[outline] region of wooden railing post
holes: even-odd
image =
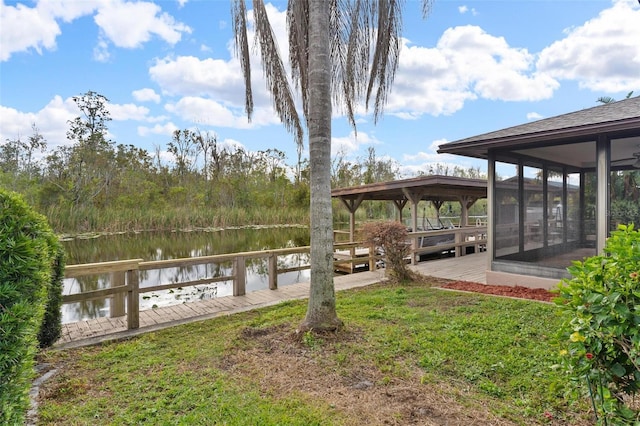
[[[461,243],[463,242],[464,238],[461,230],[459,229],[454,233],[455,255],[456,257],[464,255],[463,254],[464,248]]]
[[[349,265],[350,273],[353,274],[355,269],[355,263],[353,262],[356,257],[356,249],[355,247],[351,247],[349,250],[350,256],[350,261],[351,261]]]
[[[127,307],[127,323],[128,329],[135,329],[139,328],[139,280],[138,267],[137,264],[135,269],[126,270],[128,288]]]
[[[416,265],[418,262],[418,256],[416,255],[417,251],[420,246],[419,241],[419,237],[415,237],[411,239],[411,251],[412,255],[411,256],[411,265]]]
[[[111,318],[123,316],[125,315],[125,309],[126,293],[118,293],[110,298],[110,316]],[[110,287],[117,287],[125,285],[125,271],[115,271],[111,273],[110,280]]]
[[[278,286],[277,258],[277,254],[271,254],[268,258],[268,268],[269,290],[276,290]]]
[[[237,256],[234,261],[234,271],[233,292],[233,296],[241,296],[246,294],[246,274],[245,257],[241,256]]]
[[[369,271],[375,271],[376,269],[376,258],[375,245],[371,244],[370,246],[369,244]]]

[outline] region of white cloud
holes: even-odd
[[[541,52],[537,65],[538,69],[557,79],[577,80],[580,86],[597,92],[612,93],[623,91],[637,90],[640,85],[640,14],[640,10],[636,1],[628,0],[613,1],[613,7],[604,10],[595,18],[578,27],[567,30],[565,38],[554,43]]]
[[[57,94],[50,102],[37,112],[23,112],[0,105],[0,142],[9,139],[29,137],[32,133],[31,125],[35,124],[46,141],[50,150],[70,143],[66,136],[69,126],[69,122],[80,116],[81,112],[71,97],[64,99]],[[166,120],[166,117],[149,117],[149,108],[128,104],[117,104],[109,103],[107,107],[111,117],[115,121],[124,121],[128,120],[154,122],[159,119]]]
[[[531,113],[527,113],[526,118],[527,116],[527,120],[532,120],[530,121],[538,120],[544,118],[542,115],[536,112],[529,112]]]
[[[437,139],[439,140],[434,140],[429,147],[429,151],[433,153],[437,153],[437,151],[441,145],[442,145],[449,142],[447,139]]]
[[[416,176],[421,174],[444,173],[448,168],[448,173],[451,175],[456,167],[466,169],[483,164],[481,169],[486,169],[485,162],[448,154],[438,154],[437,151],[440,146],[449,142],[447,139],[439,139],[431,142],[427,150],[418,152],[414,154],[403,154],[400,169],[401,175],[407,177]]]
[[[47,142],[49,150],[54,149],[59,146],[68,144],[69,142],[66,137],[66,133],[68,129],[68,121],[72,120],[79,115],[79,111],[72,98],[68,98],[64,100],[59,96],[55,96],[46,106],[39,111],[35,112],[20,112],[15,109],[6,107],[0,105],[0,141],[4,141],[7,139],[24,138],[30,136],[32,133],[31,125],[35,123],[40,132]]]
[[[187,25],[175,21],[173,17],[166,13],[162,13],[159,5],[148,2],[138,2],[134,3],[120,1],[108,2],[104,7],[100,8],[94,19],[106,37],[117,47],[136,48],[149,41],[154,34],[172,45],[180,41],[183,33],[190,33],[191,29]]]
[[[198,97],[187,96],[180,99],[178,102],[166,105],[165,109],[169,112],[178,116],[182,119],[198,125],[238,128],[244,129],[253,128],[261,125],[278,124],[279,121],[272,111],[264,109],[257,110],[250,123],[241,109],[232,109],[215,100]]]
[[[218,141],[219,146],[223,149],[226,148],[233,150],[243,149],[246,150],[246,147],[240,142],[234,139],[230,138],[227,138],[221,141]]]
[[[432,141],[427,151],[423,151],[413,154],[407,154],[403,155],[400,168],[402,176],[407,177],[416,176],[421,174],[444,173],[448,170],[449,175],[453,174],[455,168],[460,168],[467,169],[480,166],[482,170],[486,170],[485,162],[448,154],[438,154],[437,150],[439,146],[450,141],[444,139]]]
[[[235,60],[227,61],[220,59],[201,59],[191,56],[182,56],[175,58],[168,57],[156,60],[155,64],[149,68],[150,78],[161,87],[163,93],[174,96],[209,96],[223,99],[237,105],[243,105],[244,82],[241,76],[239,64]]]
[[[130,103],[128,104],[116,104],[110,103],[106,106],[110,113],[111,118],[116,121],[134,120],[138,121],[145,120],[149,113],[149,109],[145,107],[135,105]]]
[[[142,89],[136,90],[132,92],[132,95],[136,101],[143,102],[150,102],[159,103],[161,99],[159,95],[151,88],[144,88]]]
[[[45,14],[41,14],[36,8],[29,8],[20,3],[15,6],[7,5],[3,3],[0,9],[0,26],[2,29],[2,37],[0,37],[0,61],[4,61],[9,60],[12,54],[18,52],[26,51],[32,48],[39,54],[42,54],[42,49],[53,50],[56,46],[56,37],[62,32],[54,18]]]
[[[108,62],[111,57],[109,50],[109,46],[107,41],[101,36],[93,51],[93,57],[97,62],[101,62],[105,63]]]
[[[477,12],[475,8],[469,8],[468,6],[464,5],[458,7],[458,12],[461,14],[465,14],[469,12],[471,12],[472,15],[476,16],[477,14]]]
[[[504,38],[492,36],[477,26],[461,26],[447,29],[443,34],[434,48],[413,46],[405,39],[394,86],[386,110],[390,114],[407,119],[414,119],[424,114],[430,114],[435,116],[451,114],[461,109],[466,101],[480,98],[510,101],[531,101],[550,98],[559,85],[554,79],[547,75],[535,72],[533,68],[535,57],[525,49],[510,47]]]
[[[331,148],[332,156],[340,155],[349,156],[357,152],[361,146],[368,145],[374,145],[382,143],[374,137],[362,131],[357,132],[351,131],[347,136],[341,137],[332,137]]]
[[[139,47],[154,35],[172,45],[180,41],[183,34],[192,32],[190,27],[175,20],[170,14],[162,13],[159,5],[149,2],[139,2],[96,0],[71,1],[59,0],[38,1],[37,6],[30,8],[21,3],[14,6],[1,4],[0,13],[0,26],[2,33],[0,40],[0,61],[7,61],[14,53],[35,50],[38,54],[42,54],[43,49],[52,50],[56,49],[56,38],[62,33],[58,21],[71,22],[80,17],[96,13],[94,19],[101,30],[101,36],[94,51],[94,59],[104,62],[109,60],[108,41],[118,47],[131,48]]]
[[[79,1],[57,0],[41,0],[37,2],[37,9],[40,14],[58,19],[58,18],[67,23],[71,22],[77,18],[91,14],[96,10],[108,2],[110,0],[87,0]]]
[[[151,135],[168,135],[168,136],[172,135],[174,131],[180,129],[174,123],[170,122],[163,124],[156,124],[154,127],[140,126],[137,127],[137,132],[139,136],[145,137]]]

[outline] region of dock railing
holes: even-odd
[[[268,288],[272,290],[278,289],[278,274],[299,271],[311,268],[309,264],[282,268],[278,266],[278,256],[309,253],[310,246],[289,248],[255,251],[188,258],[153,261],[136,259],[86,264],[68,265],[65,269],[65,278],[74,278],[110,274],[109,287],[100,289],[64,295],[63,304],[75,303],[110,298],[110,317],[127,316],[127,323],[129,330],[139,328],[140,294],[229,281],[233,282],[233,296],[241,296],[246,294],[246,266],[249,259],[267,259]],[[481,251],[486,242],[486,227],[467,227],[433,231],[410,232],[409,239],[412,243],[412,264],[423,254],[452,250],[456,250],[456,255],[464,255],[468,246],[475,246],[475,252]],[[194,280],[161,283],[151,286],[140,287],[140,272],[225,263],[231,263],[232,266],[228,275],[202,278]],[[334,270],[351,273],[361,269],[375,270],[378,261],[384,258],[373,248],[362,242],[334,243]],[[454,241],[422,247],[418,243],[422,237],[435,237],[454,234]]]
[[[446,229],[422,231],[418,231],[409,233],[409,237],[412,245],[412,263],[415,264],[419,259],[421,255],[440,253],[444,251],[454,251],[456,257],[465,255],[468,247],[473,247],[473,252],[477,253],[486,249],[487,239],[487,226],[466,226],[466,227]]]
[[[278,257],[293,254],[309,253],[310,246],[245,252],[176,259],[153,261],[146,261],[139,259],[72,265],[65,267],[65,278],[73,278],[109,274],[109,287],[101,289],[63,295],[63,304],[74,303],[110,298],[110,317],[127,316],[128,329],[139,329],[139,298],[141,294],[220,282],[233,281],[233,296],[241,296],[246,294],[246,265],[248,259],[267,259],[268,288],[274,290],[278,288],[278,274],[310,269],[310,264],[283,268],[278,268]],[[139,272],[203,265],[230,263],[232,266],[230,275],[211,277],[194,280],[164,283],[151,286],[139,287]],[[334,261],[334,267],[365,262],[373,269],[377,258],[374,249],[369,248],[366,256],[352,256],[348,258],[339,258]],[[335,244],[334,251],[351,253],[364,244],[356,242]]]

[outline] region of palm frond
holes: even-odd
[[[432,0],[422,0],[422,15],[425,20],[429,15],[431,12],[432,4]]]
[[[291,75],[294,86],[300,90],[303,106],[304,116],[308,118],[309,107],[308,84],[308,73],[309,67],[308,62],[309,36],[308,32],[309,26],[309,5],[308,0],[296,0],[288,2],[287,15],[287,23],[289,43],[289,58],[291,66]]]
[[[255,42],[261,57],[262,67],[268,90],[270,91],[275,111],[287,130],[293,134],[297,144],[302,146],[304,133],[286,72],[279,51],[275,36],[269,20],[263,0],[253,0],[253,10],[255,25]],[[233,0],[232,8],[233,26],[235,35],[236,53],[239,57],[245,82],[246,94],[246,108],[249,120],[253,111],[253,104],[251,88],[251,76],[246,17],[247,13],[245,0]]]
[[[398,65],[401,45],[402,15],[403,0],[330,0],[331,31],[329,35],[332,61],[331,80],[332,104],[342,109],[355,130],[355,115],[358,102],[363,101],[368,110],[371,101],[375,122],[380,118],[393,83]],[[253,0],[253,10],[255,21],[256,40],[261,56],[263,69],[268,88],[271,93],[277,114],[287,129],[294,134],[298,143],[302,143],[303,132],[300,117],[296,109],[291,86],[288,81],[272,28],[269,22],[263,0]],[[310,98],[309,93],[309,10],[310,0],[288,0],[287,21],[292,87],[300,90],[302,101],[304,117],[308,118]],[[237,54],[240,58],[247,89],[247,112],[250,117],[253,106],[251,98],[250,73],[245,0],[234,0],[233,12]],[[425,18],[431,12],[432,0],[422,0],[422,13]]]
[[[355,128],[355,106],[362,99],[367,109],[372,102],[375,122],[381,117],[387,96],[391,89],[399,62],[401,42],[403,0],[332,0],[332,31],[331,35],[333,67],[333,104],[343,109],[351,125]],[[422,13],[425,18],[431,11],[432,0],[422,0]]]
[[[612,103],[616,101],[614,98],[607,96],[602,96],[604,97],[599,97],[597,100],[597,102],[604,104],[608,104]]]
[[[402,28],[402,0],[378,0],[376,9],[377,25],[376,39],[365,103],[368,105],[375,88],[374,115],[374,122],[378,120],[381,115],[395,76],[399,59],[400,49],[400,36]]]
[[[273,104],[277,114],[287,130],[293,133],[297,144],[303,144],[303,137],[304,133],[300,119],[291,90],[288,78],[279,51],[275,36],[271,25],[269,21],[265,5],[263,0],[253,0],[253,7],[256,37],[255,41],[259,48],[263,70],[267,85],[273,99]]]
[[[251,87],[251,73],[250,58],[248,45],[246,15],[246,5],[244,0],[234,0],[232,3],[232,16],[235,39],[236,54],[239,59],[245,83],[245,109],[250,122],[253,111],[253,99]]]

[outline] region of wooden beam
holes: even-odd
[[[459,227],[468,226],[468,212],[470,208],[479,198],[469,195],[463,195],[458,197],[461,207],[461,215]]]
[[[408,200],[405,198],[397,200],[392,200],[398,212],[399,221],[402,223],[403,210]]]

